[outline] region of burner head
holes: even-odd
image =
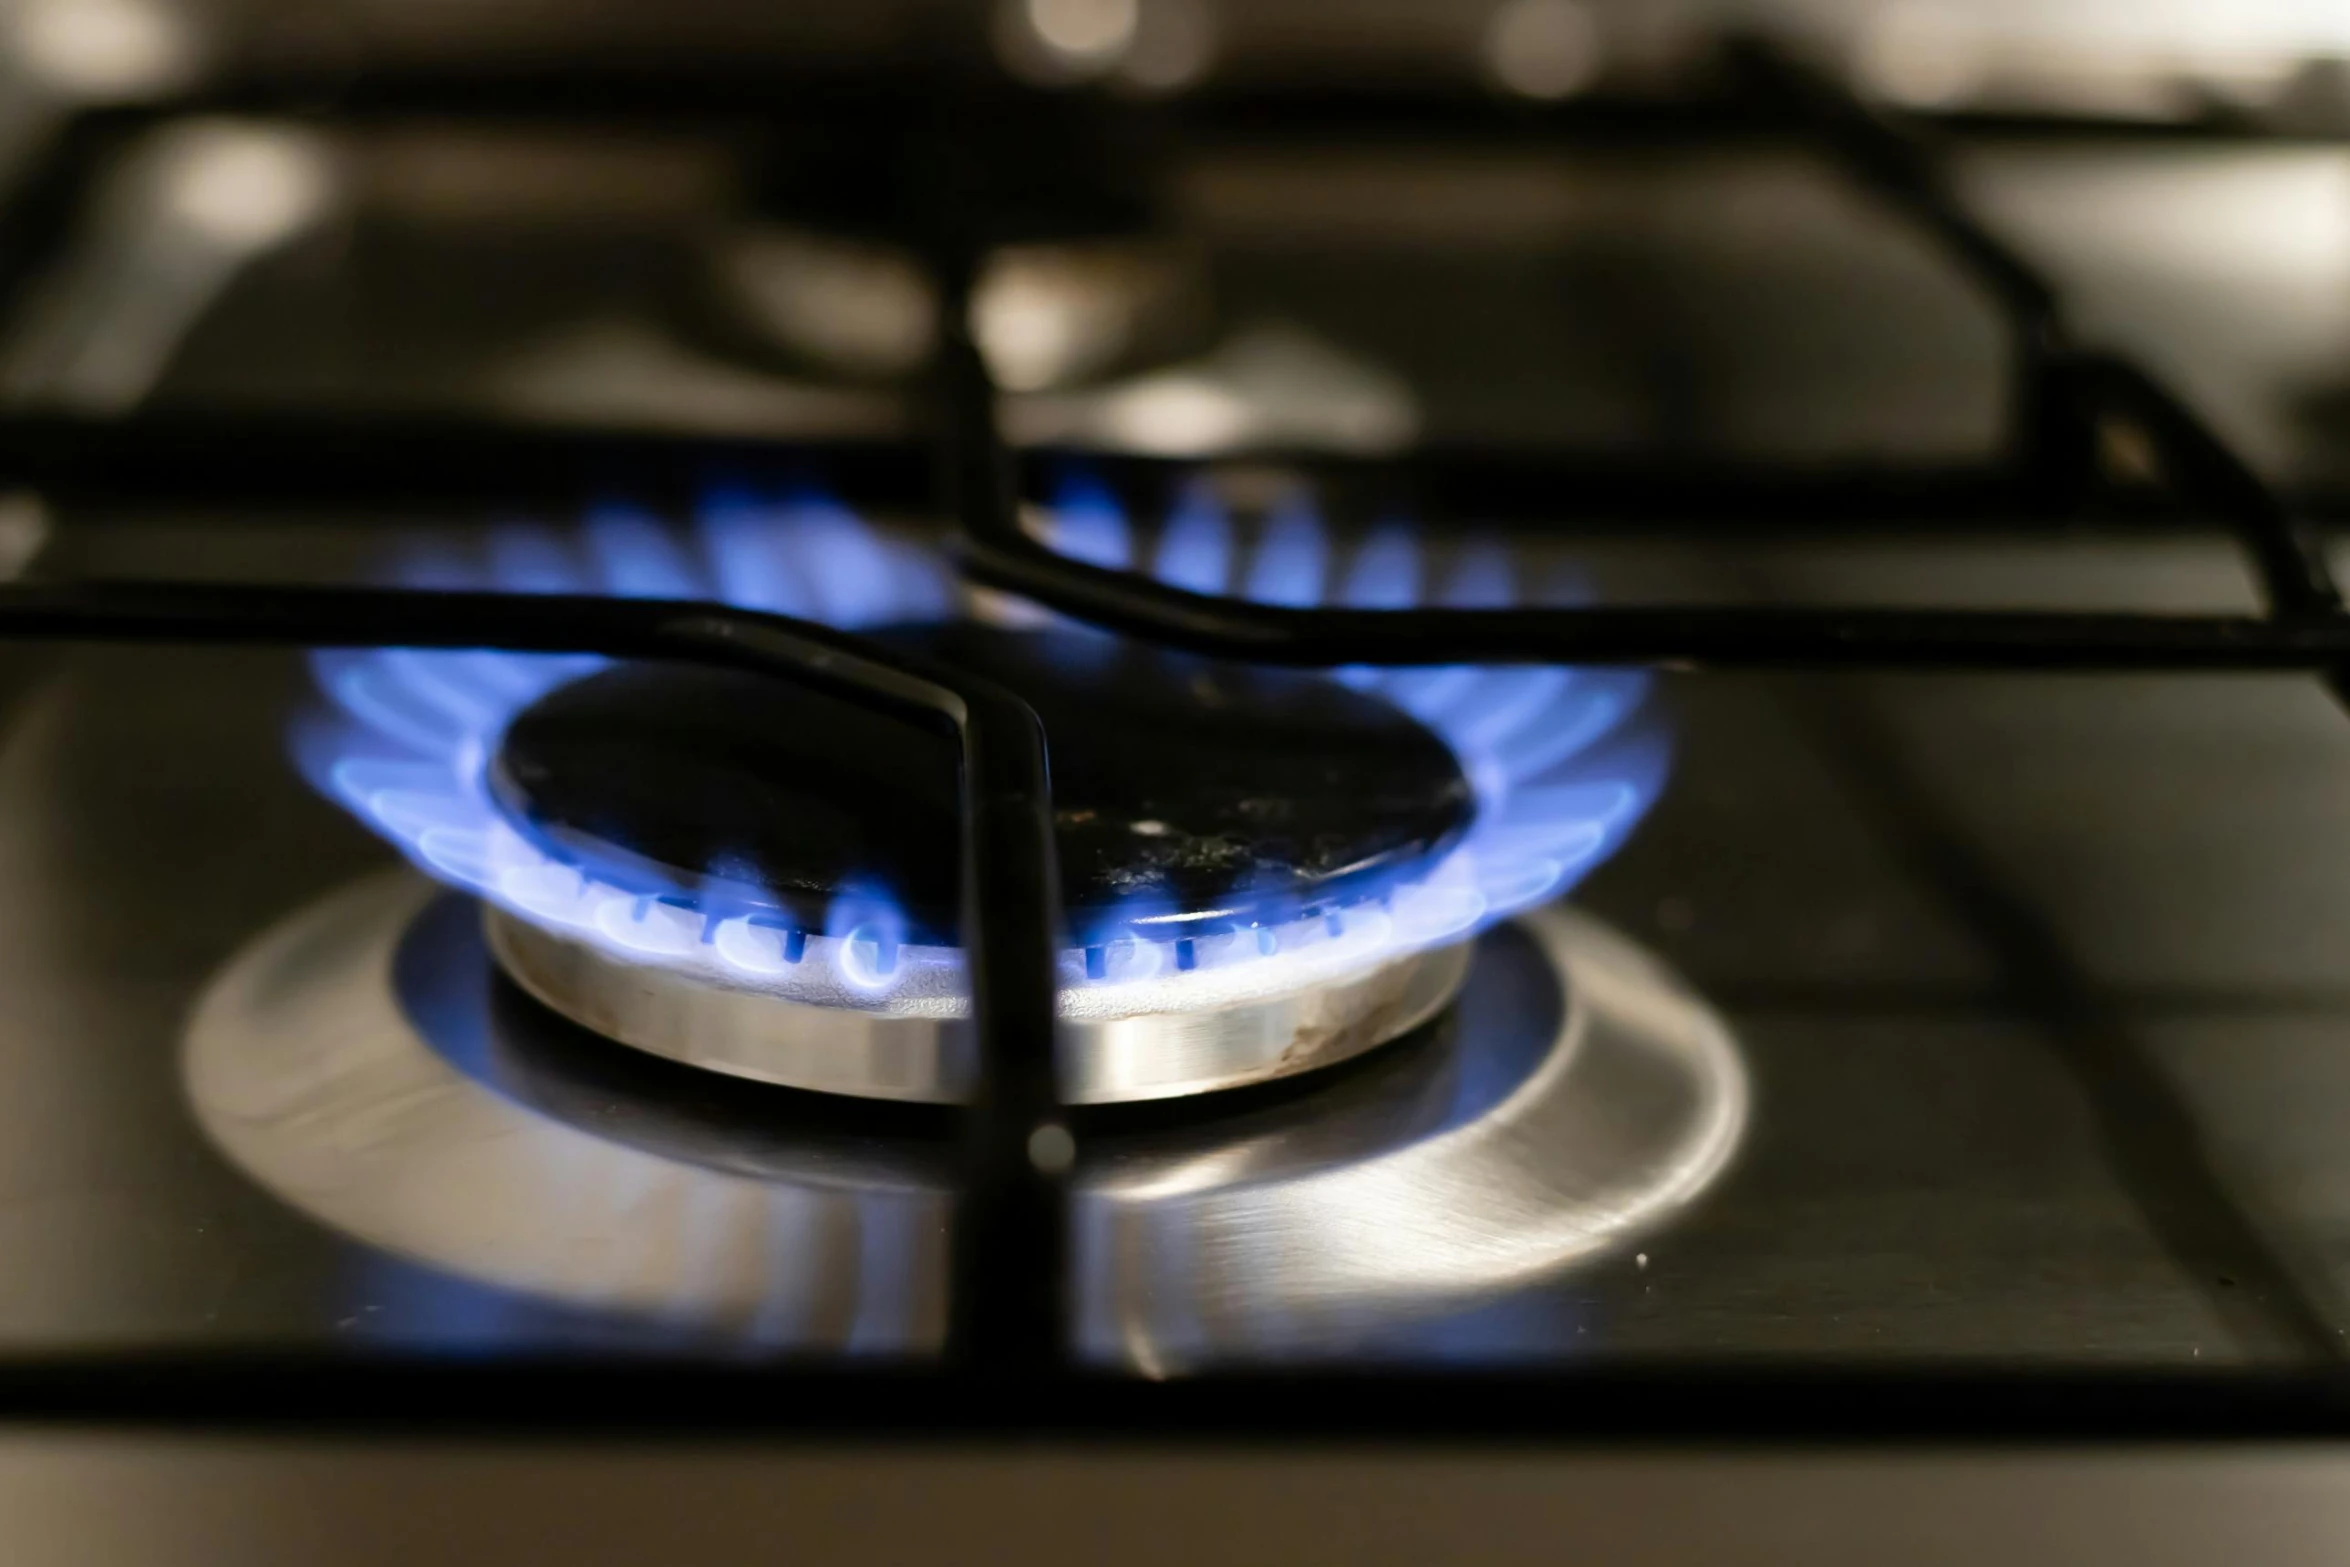
[[[885,628],[876,641],[998,681],[1031,703],[1048,731],[1064,905],[1075,942],[1090,945],[1131,933],[1166,940],[1284,922],[1372,897],[1435,860],[1470,823],[1473,792],[1446,744],[1397,708],[1320,677],[1227,665],[1078,632],[1017,630],[958,623]],[[553,853],[655,897],[681,897],[712,916],[765,915],[797,929],[820,930],[837,899],[871,887],[899,906],[910,942],[957,945],[958,819],[953,741],[839,699],[751,673],[626,664],[555,690],[519,713],[507,728],[491,771],[494,795],[518,828]]]

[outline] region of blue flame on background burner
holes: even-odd
[[[885,887],[844,887],[820,929],[797,930],[760,912],[701,907],[689,893],[632,882],[609,867],[558,858],[516,830],[491,801],[485,774],[507,720],[544,692],[604,667],[597,657],[390,649],[313,654],[314,673],[338,712],[295,732],[304,773],[431,874],[538,925],[632,961],[694,971],[710,982],[804,1001],[913,1015],[954,1016],[966,1004],[960,953],[905,944],[906,919]],[[1359,971],[1410,951],[1449,942],[1568,889],[1621,842],[1659,792],[1670,754],[1663,726],[1642,716],[1649,681],[1642,672],[1541,667],[1332,670],[1331,677],[1399,705],[1447,739],[1476,793],[1477,817],[1455,849],[1372,896],[1272,925],[1166,942],[1135,934],[1062,954],[1063,1012],[1085,1018],[1204,1008]],[[945,617],[962,609],[955,583],[923,549],[880,533],[823,493],[717,488],[702,499],[690,535],[627,505],[599,506],[574,530],[518,525],[494,529],[476,554],[421,557],[401,563],[408,585],[717,600],[851,628]],[[1139,530],[1107,487],[1077,471],[1031,523],[1059,551],[1100,565],[1142,569],[1173,587],[1288,605],[1393,608],[1573,601],[1572,583],[1530,595],[1498,547],[1429,548],[1403,523],[1384,524],[1348,548],[1334,542],[1309,491],[1297,485],[1241,517],[1203,480],[1183,489],[1156,530]],[[1144,931],[1157,910],[1136,908],[1125,923]]]

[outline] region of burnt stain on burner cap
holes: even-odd
[[[1228,664],[1071,630],[1015,630],[960,622],[889,627],[870,634],[880,643],[997,681],[1030,702],[1047,729],[1064,905],[1074,938],[1090,944],[1133,930],[1171,938],[1281,920],[1370,896],[1426,867],[1463,833],[1475,810],[1470,786],[1443,740],[1393,705],[1314,675]],[[547,850],[620,887],[695,900],[706,911],[818,929],[837,898],[858,887],[882,889],[905,913],[912,942],[955,942],[958,847],[956,755],[952,739],[817,691],[747,672],[624,663],[546,694],[510,721],[491,767],[491,790],[508,819]]]

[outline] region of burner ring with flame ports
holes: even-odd
[[[1347,1058],[1410,1031],[1443,1009],[1468,962],[1447,899],[1415,884],[1467,831],[1476,808],[1470,784],[1444,741],[1396,707],[1320,677],[1227,665],[1092,635],[957,624],[886,628],[876,640],[998,680],[1035,706],[1048,732],[1070,949],[1064,955],[1061,1058],[1064,1097],[1078,1104],[1175,1096],[1281,1077]],[[631,919],[585,929],[531,909],[491,905],[486,914],[490,947],[516,983],[561,1015],[624,1043],[697,1066],[799,1087],[882,1098],[949,1101],[967,1094],[974,1070],[957,931],[957,783],[951,742],[828,695],[743,673],[632,664],[556,688],[511,719],[490,767],[490,790],[509,823],[556,861],[638,894]]]

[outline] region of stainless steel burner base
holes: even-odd
[[[824,1104],[678,1074],[499,1002],[468,906],[406,875],[372,879],[299,912],[238,955],[201,998],[184,1045],[184,1081],[199,1126],[252,1179],[309,1217],[360,1241],[477,1283],[599,1311],[674,1348],[679,1334],[756,1349],[921,1356],[942,1342],[954,1189],[935,1140],[846,1125]],[[1384,1053],[1292,1100],[1178,1124],[1159,1112],[1125,1133],[1114,1110],[1084,1130],[1069,1192],[1073,1354],[1154,1375],[1230,1360],[1388,1353],[1442,1314],[1505,1299],[1525,1301],[1545,1356],[1588,1348],[1573,1291],[1548,1292],[1561,1273],[1641,1242],[1714,1180],[1738,1146],[1749,1102],[1743,1063],[1719,1019],[1656,961],[1591,919],[1554,906],[1479,938],[1474,969],[1440,1035]]]
[[[485,906],[487,941],[505,972],[542,1004],[599,1034],[684,1064],[791,1087],[889,1100],[951,1102],[967,1097],[974,1072],[971,1032],[966,1017],[894,1013],[816,1004],[718,982],[706,971],[631,960],[593,942]],[[1160,1010],[1119,1017],[1063,1015],[1057,1045],[1063,1100],[1088,1105],[1178,1097],[1277,1079],[1343,1061],[1418,1028],[1451,1002],[1469,965],[1466,943],[1409,953],[1351,973],[1313,977],[1291,988],[1186,1010]]]

